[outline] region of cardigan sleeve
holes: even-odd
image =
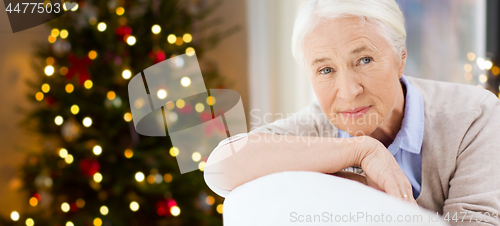
[[[452,225],[500,225],[499,217],[500,205],[500,102],[497,97],[488,91],[487,96],[481,104],[477,112],[477,117],[468,129],[463,139],[457,154],[455,171],[449,183],[449,187],[448,198],[445,200],[443,208],[443,217]]]

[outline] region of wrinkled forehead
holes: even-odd
[[[387,48],[390,44],[383,34],[382,27],[378,24],[356,16],[347,16],[333,19],[327,18],[322,18],[317,21],[304,38],[304,45],[303,49],[306,62],[309,66],[311,63],[311,56],[326,52],[332,52],[338,55],[346,56],[352,53],[358,53],[362,51],[378,51],[382,49]]]

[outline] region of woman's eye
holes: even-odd
[[[332,72],[332,68],[327,68],[323,69],[319,72],[324,75],[327,74],[331,73]]]
[[[372,58],[370,57],[364,57],[366,58],[362,58],[360,61],[361,64],[367,64],[371,62],[372,60]]]

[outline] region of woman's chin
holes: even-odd
[[[371,127],[373,126],[363,125],[343,125],[345,126],[336,127],[338,128],[352,136],[361,136],[370,135],[376,128],[376,126]]]

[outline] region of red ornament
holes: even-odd
[[[71,203],[70,205],[70,209],[72,212],[76,212],[78,209],[77,205],[75,204],[77,203]]]
[[[165,60],[166,59],[166,55],[164,51],[160,49],[156,50],[154,50],[149,52],[148,55],[149,58],[153,60],[155,64]]]
[[[161,200],[156,203],[156,212],[158,215],[159,216],[164,216],[168,217],[173,215],[170,213],[170,209],[168,205],[168,203],[169,199],[165,200]]]
[[[226,132],[225,128],[223,123],[218,120],[213,120],[205,129],[205,133],[207,136],[211,136],[214,132],[220,134],[225,134]]]
[[[166,59],[166,57],[165,53],[161,50],[159,50],[156,54],[156,61],[159,62],[160,62]]]
[[[84,159],[80,161],[80,170],[82,173],[83,174],[89,177],[91,177],[100,170],[100,166],[99,162],[95,160],[90,160]]]
[[[41,200],[41,195],[37,193],[36,193],[32,196],[35,197],[38,201],[39,203]]]
[[[45,99],[46,101],[49,106],[53,106],[56,102],[55,99],[49,96],[48,95]]]
[[[124,38],[132,34],[132,29],[130,27],[126,26],[123,26],[116,28],[115,33],[120,41],[125,41],[126,39]]]
[[[212,119],[213,119],[212,114],[204,111],[205,112],[200,113],[200,117],[202,121],[202,122],[206,122]]]
[[[175,200],[171,199],[167,199],[167,204],[169,209],[173,207],[173,206],[177,206],[177,204]]]
[[[82,58],[77,58],[75,55],[71,54],[68,57],[68,59],[71,64],[71,65],[66,76],[67,79],[71,79],[75,76],[78,76],[78,84],[83,85],[85,81],[90,79],[90,74],[87,67],[91,65],[92,64],[92,60],[86,56]]]
[[[180,113],[183,114],[189,114],[193,111],[193,107],[191,105],[187,104],[183,107],[184,108],[178,109],[179,114]]]

